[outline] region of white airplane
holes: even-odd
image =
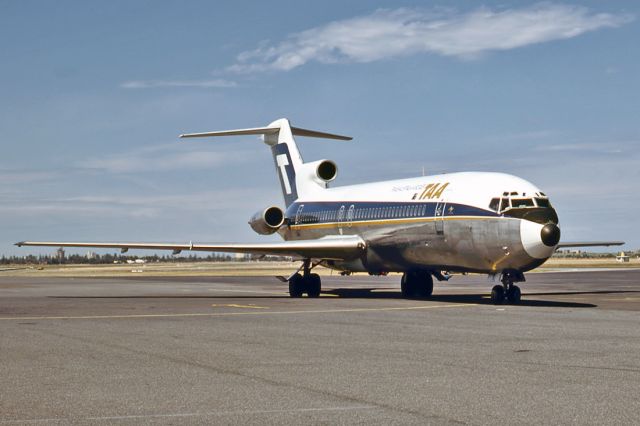
[[[180,138],[246,135],[262,135],[263,141],[271,148],[286,207],[271,206],[257,212],[248,223],[261,235],[277,233],[285,240],[277,243],[219,244],[39,242],[27,241],[15,243],[20,246],[91,247],[104,248],[170,250],[177,254],[184,250],[291,256],[302,261],[301,267],[288,278],[278,277],[289,284],[290,297],[318,297],[321,291],[321,278],[311,270],[320,265],[340,271],[346,276],[354,272],[382,275],[392,272],[402,272],[401,291],[404,297],[430,297],[433,290],[433,277],[440,281],[449,279],[451,273],[484,273],[494,276],[500,274],[501,285],[493,286],[491,298],[494,303],[518,303],[522,293],[514,283],[525,281],[524,273],[541,265],[560,247],[574,247],[623,245],[621,241],[561,242],[558,217],[547,195],[531,183],[518,177],[501,173],[463,172],[329,188],[337,173],[336,164],[328,159],[304,163],[293,136],[349,140],[350,137],[292,127],[287,119],[278,119],[266,127],[203,133],[182,134]]]

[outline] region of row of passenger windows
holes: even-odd
[[[380,207],[362,208],[358,208],[353,205],[348,207],[342,206],[336,210],[328,210],[310,213],[304,212],[304,208],[299,209],[295,219],[296,223],[306,223],[329,222],[343,221],[362,220],[384,219],[414,217],[424,216],[426,212],[426,205],[413,204],[411,205],[403,205]]]

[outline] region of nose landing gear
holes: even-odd
[[[518,282],[524,282],[525,278],[523,273],[518,271],[503,271],[501,279],[502,285],[497,285],[492,288],[491,295],[491,301],[495,304],[502,304],[506,301],[511,304],[518,304],[521,299],[521,289],[513,283]]]

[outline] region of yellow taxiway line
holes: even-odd
[[[403,307],[363,308],[341,309],[314,310],[282,311],[259,311],[231,312],[203,313],[151,314],[125,315],[104,315],[82,316],[46,316],[24,317],[0,317],[0,321],[42,320],[63,320],[86,319],[134,319],[157,318],[204,317],[224,317],[229,316],[258,315],[287,315],[310,314],[339,313],[372,312],[402,311],[421,310],[463,307],[476,306],[479,304],[450,304],[448,305],[427,305]]]

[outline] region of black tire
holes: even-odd
[[[415,289],[411,277],[412,274],[406,272],[402,275],[401,282],[401,293],[404,298],[410,298],[414,297],[414,293]]]
[[[505,299],[505,294],[503,286],[499,285],[497,285],[492,288],[491,295],[491,300],[493,304],[499,305],[504,303]]]
[[[298,273],[294,274],[289,280],[289,291],[290,297],[297,298],[301,297],[304,291],[305,281],[302,275]]]
[[[411,271],[403,274],[401,281],[401,291],[404,298],[427,298],[431,296],[433,291],[433,279],[431,274],[427,271]]]
[[[313,273],[308,275],[305,279],[306,286],[306,290],[308,297],[315,298],[319,297],[321,292],[321,277],[317,274]]]
[[[507,300],[512,304],[517,304],[520,302],[521,298],[521,291],[519,287],[514,285],[513,284],[507,293]]]
[[[433,290],[433,278],[430,272],[425,271],[415,272],[414,278],[415,280],[415,293],[418,297],[423,298],[428,298],[432,296]]]

